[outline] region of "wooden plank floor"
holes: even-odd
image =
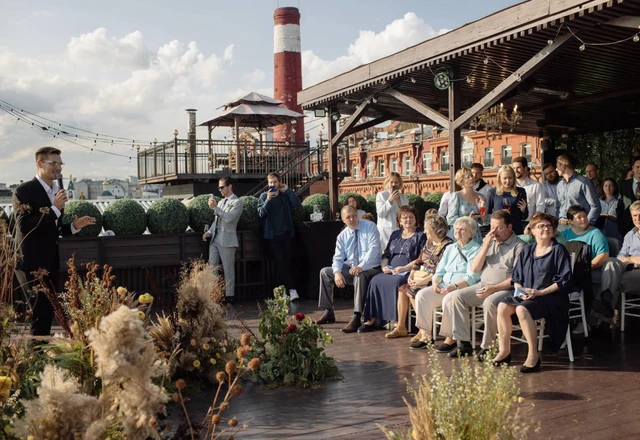
[[[267,391],[262,385],[247,383],[241,396],[232,401],[228,416],[236,416],[242,423],[250,419],[249,428],[237,437],[244,439],[379,439],[384,438],[376,424],[393,425],[408,423],[408,413],[401,397],[407,396],[405,378],[430,372],[426,350],[408,350],[409,338],[386,340],[383,331],[365,334],[344,334],[340,330],[351,317],[352,300],[336,300],[338,323],[327,325],[326,329],[334,339],[334,343],[327,346],[327,352],[335,358],[343,379],[329,381],[314,389],[281,388]],[[520,375],[521,392],[525,399],[524,416],[540,424],[540,431],[530,437],[544,439],[599,439],[640,438],[640,339],[638,335],[640,320],[629,319],[626,333],[617,333],[613,340],[597,339],[585,341],[583,337],[574,338],[575,363],[570,365],[566,350],[555,356],[543,354],[543,370],[540,374]],[[189,409],[195,420],[201,420],[213,396],[209,389],[196,396],[190,396]],[[235,306],[251,327],[257,326],[257,309],[255,303],[244,303]],[[314,301],[302,300],[293,303],[292,312],[301,311],[318,319],[321,314]],[[513,347],[514,365],[519,366],[526,358],[526,346],[519,344]],[[179,424],[180,413],[174,406],[168,420],[174,427]],[[443,355],[439,358],[446,372],[454,361]]]

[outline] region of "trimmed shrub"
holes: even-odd
[[[66,224],[68,223],[72,223],[76,214],[78,217],[89,216],[94,217],[96,221],[95,225],[89,225],[84,227],[76,234],[73,236],[84,237],[98,236],[102,230],[103,221],[103,217],[98,208],[90,202],[83,200],[75,200],[68,202],[65,206],[62,222]]]
[[[113,231],[115,235],[142,235],[146,229],[146,215],[143,207],[137,201],[130,199],[119,199],[108,205],[103,214],[103,225],[104,229]]]
[[[301,204],[300,206],[297,206],[292,209],[292,217],[295,224],[295,222],[304,221],[308,221],[309,219],[310,218],[305,218],[305,212],[304,208]]]
[[[367,211],[367,207],[368,203],[367,201],[362,195],[350,192],[349,192],[338,195],[338,200],[340,207],[344,206],[344,205],[347,199],[351,197],[355,197],[357,201],[359,206],[361,210]]]
[[[180,200],[169,198],[162,198],[153,203],[147,211],[147,223],[149,230],[152,234],[170,234],[183,233],[187,228],[189,221],[189,213],[186,206]]]
[[[425,196],[424,199],[427,204],[427,210],[430,209],[439,209],[440,203],[443,196],[443,192],[434,192],[436,193],[432,193]]]
[[[214,220],[215,215],[213,210],[208,207],[209,194],[202,194],[191,200],[187,208],[189,215],[189,225],[194,232],[203,233],[206,225],[211,226]],[[214,196],[215,200],[220,201],[219,197]]]
[[[332,220],[330,213],[329,198],[328,194],[315,194],[307,197],[302,203],[304,210],[304,219],[309,220],[311,215],[314,210],[314,206],[317,205],[319,209],[323,214],[323,220]]]
[[[258,214],[257,208],[258,202],[258,198],[251,196],[243,196],[239,199],[243,201],[243,210],[238,223],[237,230],[247,230],[256,231],[260,229],[261,225],[261,219]]]
[[[366,197],[366,202],[367,200],[366,207],[362,209],[374,215],[374,220],[378,221],[377,220],[376,197],[376,194],[371,194]]]
[[[407,193],[406,196],[408,200],[410,206],[414,207],[418,212],[419,218],[416,220],[418,221],[417,226],[420,227],[424,221],[425,212],[428,208],[427,202],[421,197],[415,194]]]

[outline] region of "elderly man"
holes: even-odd
[[[365,220],[358,220],[357,209],[347,204],[341,211],[341,217],[346,227],[337,237],[334,257],[332,266],[323,268],[320,272],[320,284],[319,307],[325,309],[324,315],[316,322],[321,325],[335,322],[335,318],[333,298],[333,289],[334,285],[340,288],[350,285],[354,285],[354,314],[347,326],[341,330],[346,333],[354,333],[361,325],[361,316],[369,281],[376,275],[381,272],[381,257],[379,233],[375,223]]]
[[[485,237],[478,253],[471,262],[471,270],[475,273],[480,273],[480,283],[452,292],[452,300],[443,302],[443,314],[440,334],[448,338],[449,342],[457,341],[457,349],[449,354],[450,357],[467,356],[473,354],[473,348],[470,342],[469,308],[482,306],[484,314],[484,332],[481,349],[478,353],[478,358],[482,360],[494,341],[497,333],[497,308],[502,299],[512,294],[511,276],[517,259],[525,244],[512,230],[512,221],[510,213],[504,210],[500,210],[493,213],[490,220],[491,230]]]
[[[559,207],[558,217],[560,225],[565,225],[564,230],[569,223],[567,216],[568,208],[574,205],[581,205],[587,213],[589,224],[595,225],[601,213],[601,205],[591,181],[575,172],[575,162],[569,155],[563,154],[556,159],[556,167],[558,172],[562,177],[557,186],[557,192]]]
[[[527,196],[528,214],[527,222],[531,219],[536,212],[545,212],[545,204],[543,192],[543,189],[540,183],[530,178],[529,173],[528,161],[525,157],[521,156],[513,159],[512,164],[516,177],[517,185],[524,188]]]

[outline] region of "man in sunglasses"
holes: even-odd
[[[61,151],[53,147],[43,147],[36,151],[35,156],[38,174],[33,179],[20,185],[14,190],[12,202],[16,220],[15,242],[19,244],[22,257],[17,268],[23,271],[30,288],[34,287],[35,273],[41,269],[45,271],[42,278],[45,288],[55,295],[58,283],[59,267],[59,236],[75,234],[81,229],[96,222],[94,217],[86,216],[79,218],[75,215],[72,223],[63,224],[63,211],[68,198],[65,189],[58,186],[57,178],[62,170]],[[32,306],[31,333],[35,336],[50,336],[53,316],[53,308],[46,295],[42,290],[31,294]]]
[[[212,196],[208,202],[209,208],[215,211],[215,219],[209,230],[204,233],[203,240],[211,239],[209,247],[209,265],[218,266],[222,263],[225,281],[225,298],[228,303],[233,303],[235,296],[235,257],[236,249],[239,245],[236,230],[238,222],[243,210],[243,202],[233,193],[233,181],[231,177],[219,178],[219,191],[224,198],[218,203]]]

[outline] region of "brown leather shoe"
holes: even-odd
[[[351,320],[341,331],[345,333],[352,333],[357,331],[357,330],[361,325],[361,320],[359,316],[353,316]]]
[[[319,320],[315,322],[319,325],[322,325],[336,322],[335,316],[333,311],[329,310],[325,310],[325,311]]]

